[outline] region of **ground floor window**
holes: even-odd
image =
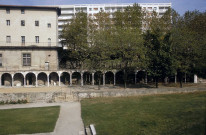
[[[24,53],[23,56],[23,66],[31,66],[31,54],[29,53]]]
[[[0,68],[2,65],[2,54],[0,54]]]

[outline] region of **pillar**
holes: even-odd
[[[59,78],[59,86],[61,86],[61,80],[60,75],[62,74],[58,74]]]
[[[0,75],[0,88],[2,84],[1,83],[1,76],[3,75]]]
[[[24,82],[23,83],[25,88],[26,84],[26,76],[24,74]]]
[[[114,87],[116,84],[116,74],[117,73],[113,72],[114,76]]]
[[[105,73],[103,73],[103,86],[105,86]]]
[[[36,87],[38,87],[38,83],[37,76],[35,73],[36,81]]]
[[[72,73],[70,73],[70,86],[72,86]]]
[[[50,86],[49,81],[49,75],[47,75],[47,76],[48,88]]]
[[[94,85],[94,73],[92,73],[92,85]]]
[[[12,85],[11,85],[13,88],[14,84],[14,77],[13,79],[14,75],[13,74],[11,75],[12,79]]]
[[[196,74],[194,74],[194,83],[195,83],[199,82],[197,80],[198,78]]]
[[[83,73],[81,73],[81,86],[83,86]]]

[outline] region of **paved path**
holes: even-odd
[[[39,133],[34,135],[84,135],[84,128],[83,123],[81,117],[81,106],[79,102],[68,102],[66,103],[32,103],[26,104],[8,105],[4,105],[0,106],[0,109],[4,109],[21,108],[27,108],[36,107],[53,106],[59,105],[61,106],[59,118],[57,121],[54,131],[55,132],[47,133]],[[25,133],[24,135],[26,135]]]

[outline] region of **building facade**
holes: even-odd
[[[1,80],[0,85],[9,86],[13,86],[34,85],[32,84],[39,85],[37,80],[38,76],[38,72],[47,71],[58,71],[58,55],[57,51],[58,45],[58,32],[57,28],[58,16],[62,13],[58,7],[51,7],[29,6],[18,6],[0,5],[0,28],[2,32],[0,34],[0,76]]]
[[[109,13],[111,13],[109,17],[113,17],[113,13],[117,11],[123,11],[126,7],[131,6],[133,6],[133,3],[129,3],[127,4],[89,4],[71,5],[58,5],[61,9],[61,14],[58,19],[58,30],[60,34],[63,29],[63,25],[66,24],[71,21],[71,20],[75,14],[81,11],[82,11],[88,14],[88,16],[93,16],[99,12],[102,11]],[[167,8],[171,8],[172,4],[170,3],[138,3],[141,8],[142,6],[142,10],[144,10],[150,12],[156,11],[159,16],[161,16],[169,9]]]

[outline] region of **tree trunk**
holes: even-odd
[[[183,87],[182,80],[182,73],[180,71],[178,77],[179,78],[180,86],[181,89]]]
[[[126,89],[127,85],[127,74],[124,68],[124,89]]]
[[[155,77],[155,80],[156,88],[158,88],[158,77]]]

